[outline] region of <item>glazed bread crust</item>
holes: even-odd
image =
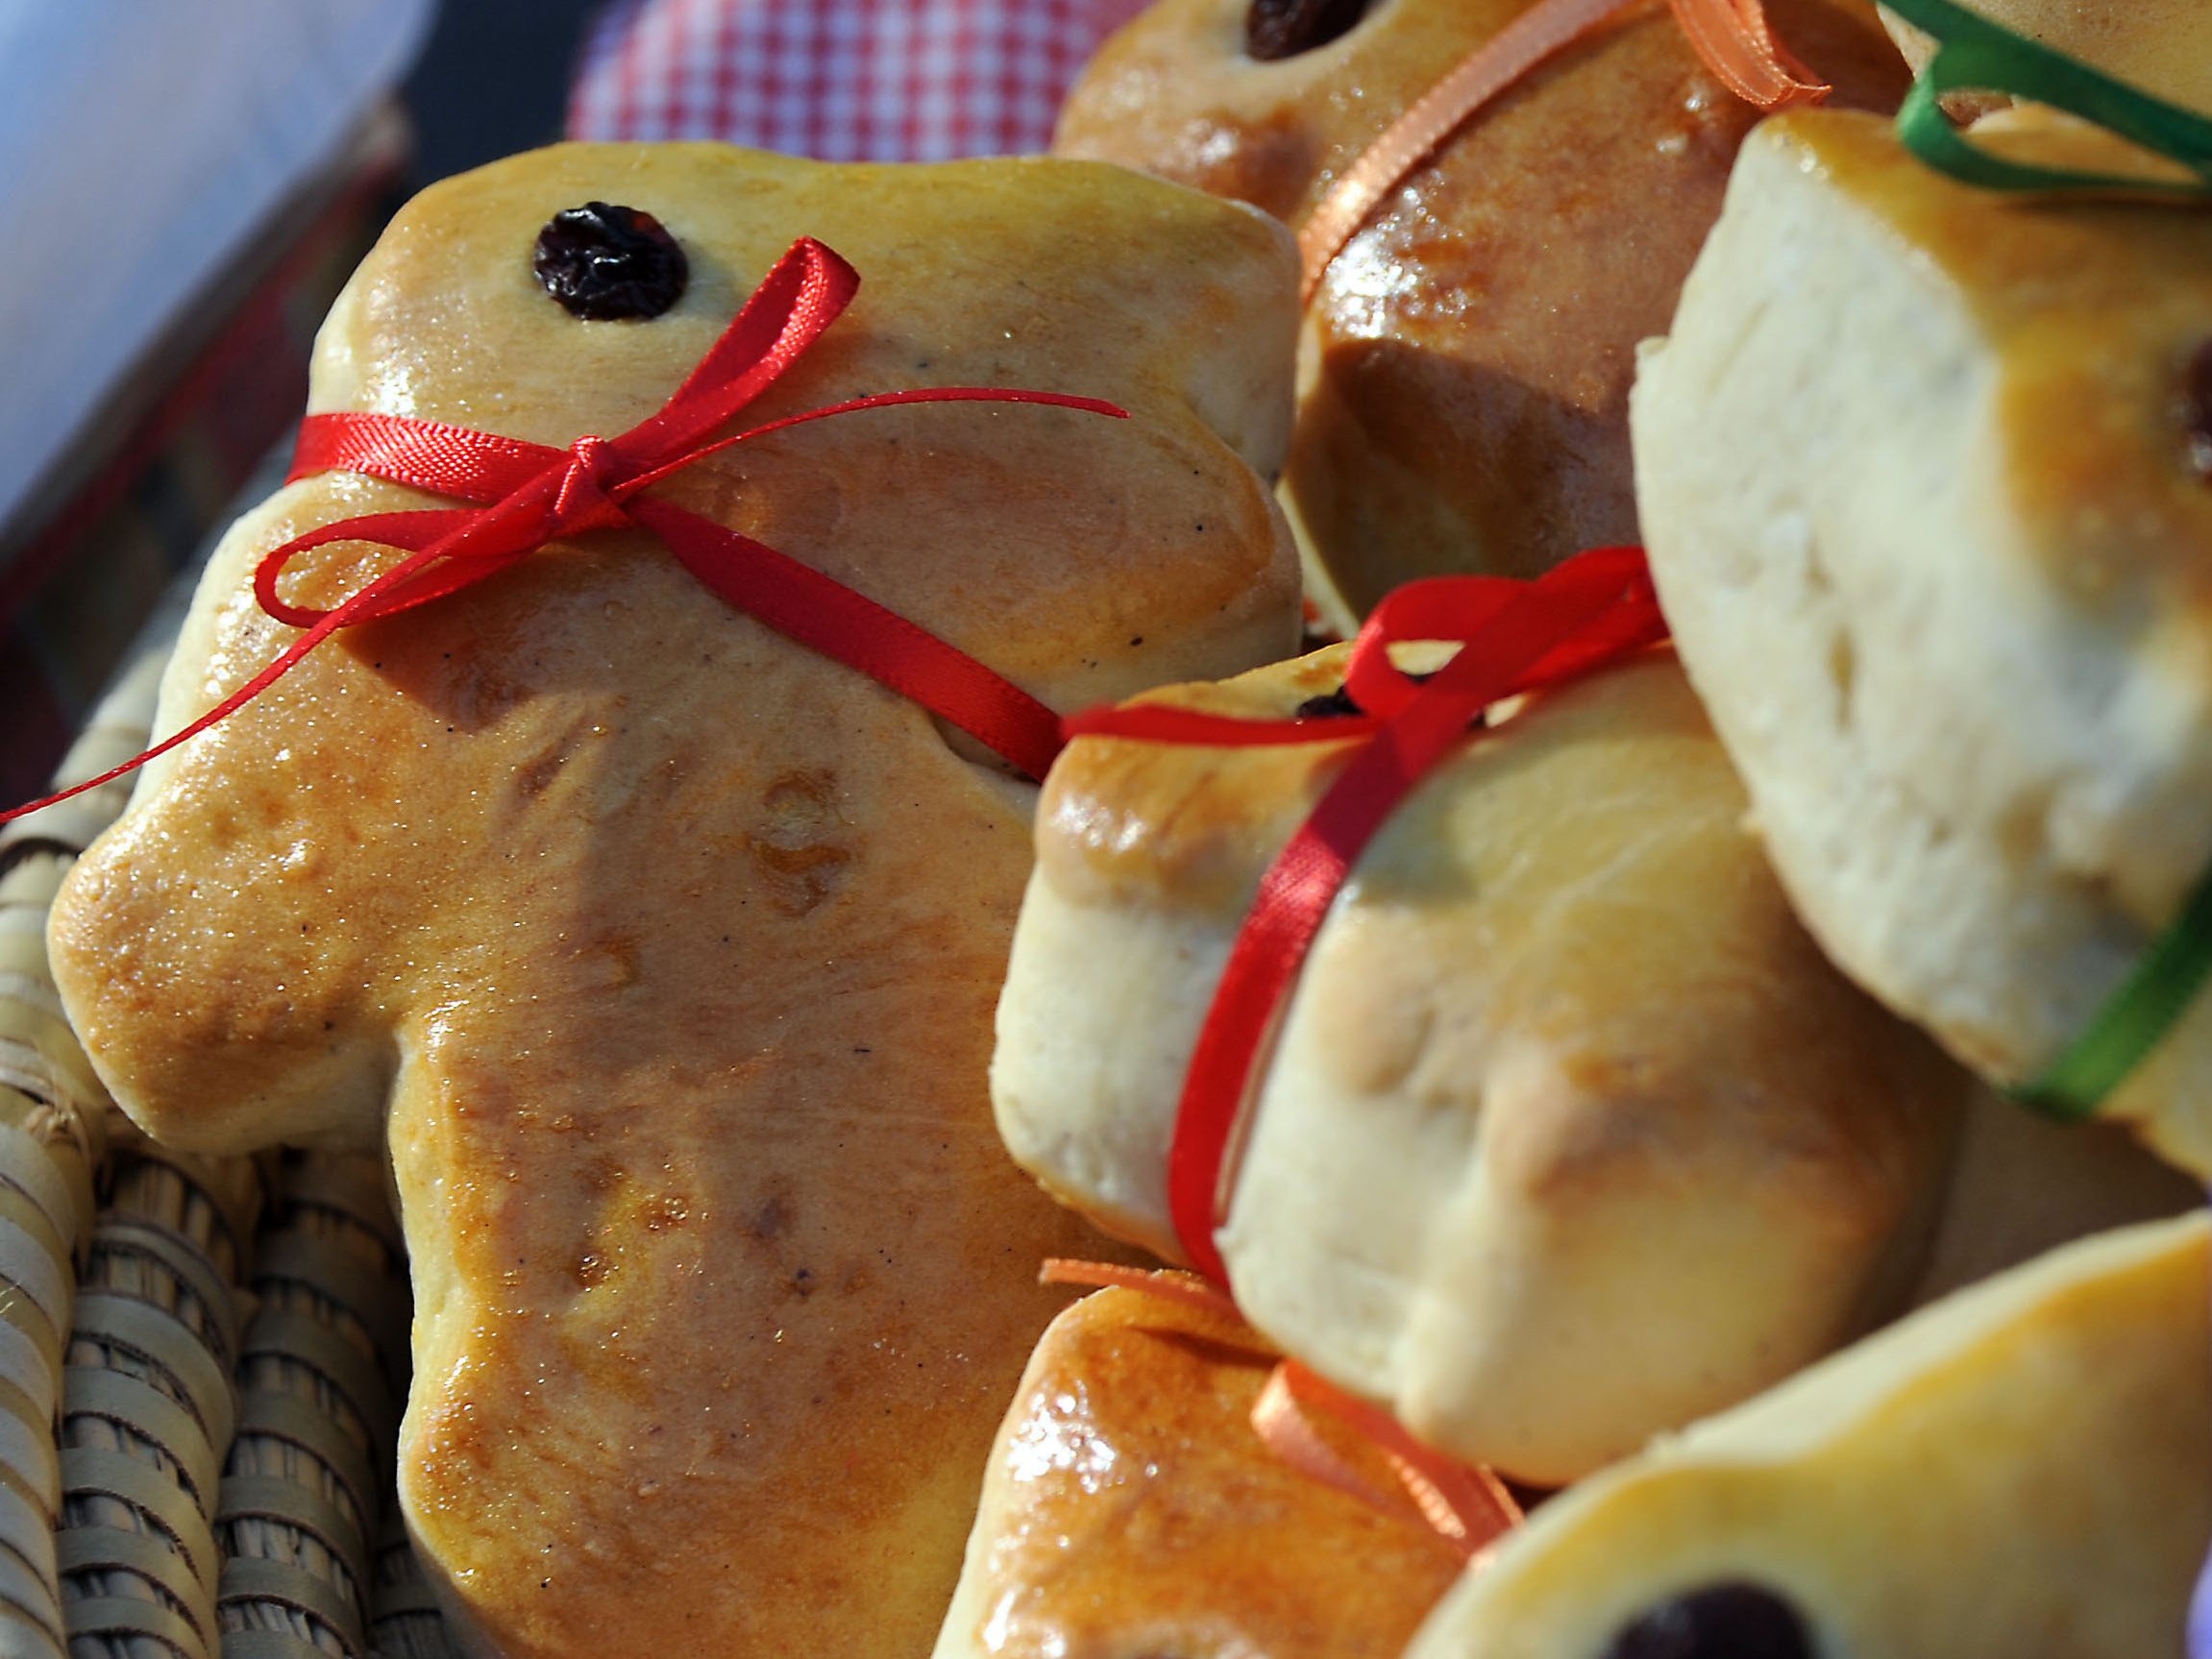
[[[1541,1484],[1562,1482],[1634,1450],[1650,1434],[1757,1392],[1856,1332],[1905,1293],[1939,1201],[1963,1080],[1926,1042],[1855,990],[1820,958],[1741,825],[1742,794],[1671,656],[1661,653],[1537,700],[1424,781],[1371,844],[1310,955],[1259,1094],[1220,1244],[1241,1308],[1284,1352],[1391,1411],[1431,1444]],[[993,1095],[1007,1146],[1048,1188],[1114,1232],[1176,1259],[1163,1184],[1175,1108],[1199,1024],[1261,873],[1343,761],[1339,744],[1224,750],[1090,738],[1071,744],[1046,783],[1032,877],[999,1009]],[[1340,647],[1228,681],[1155,694],[1181,704],[1278,719],[1339,680]]]
[[[1439,1604],[1406,1659],[1603,1659],[1621,1628],[1659,1601],[1718,1584],[1754,1584],[1783,1596],[1805,1620],[1811,1651],[1905,1659],[2149,1659],[2179,1650],[2193,1582],[2212,1540],[2212,1430],[2202,1407],[2212,1375],[2205,1218],[2202,1213],[2089,1239],[1922,1311],[1741,1408],[1706,1423],[1556,1500]]]
[[[1805,921],[1844,970],[1994,1081],[2031,1080],[2084,1028],[2212,860],[2212,488],[2190,459],[2189,365],[2212,339],[2212,226],[2200,215],[2109,203],[2048,209],[1949,182],[1905,155],[1886,126],[1868,117],[1811,110],[1769,122],[1746,147],[1723,218],[1690,280],[1670,338],[1647,351],[1634,403],[1639,488],[1651,563],[1684,662],[1750,791],[1760,833]],[[2212,1004],[2201,998],[2106,1108],[2195,1173],[2212,1172]],[[2112,147],[2072,124],[2028,110],[1980,124],[1983,140],[2051,161],[2109,166]]]
[[[933,1659],[1134,1659],[1152,1654],[1220,1653],[1242,1659],[1395,1659],[1462,1564],[1452,1547],[1412,1516],[1388,1515],[1284,1462],[1254,1431],[1249,1417],[1278,1355],[1239,1320],[1136,1291],[1113,1288],[1076,1302],[1051,1323],[1025,1372],[994,1449],[961,1582]],[[1379,1450],[1346,1435],[1327,1438],[1359,1476],[1390,1491],[1396,1478]]]
[[[1355,614],[1406,579],[1460,569],[1534,575],[1580,549],[1637,540],[1626,415],[1635,342],[1663,328],[1702,238],[1716,214],[1734,150],[1758,117],[1706,72],[1665,8],[1651,8],[1548,61],[1456,134],[1374,215],[1335,262],[1312,307],[1305,386],[1285,490],[1304,538]],[[1279,62],[1253,61],[1242,50],[1247,0],[1163,0],[1106,45],[1069,99],[1055,143],[1059,153],[1122,161],[1302,221],[1329,183],[1457,61],[1524,11],[1529,0],[1376,0],[1360,25],[1334,42]],[[1903,67],[1864,0],[1778,0],[1774,23],[1853,107],[1893,109],[1906,83]]]
[[[403,1501],[424,1561],[479,1650],[524,1659],[645,1651],[912,1656],[926,1650],[955,1579],[980,1469],[1008,1393],[1058,1299],[1032,1282],[1036,1257],[1101,1248],[1003,1159],[985,1105],[990,1019],[1028,857],[1032,790],[959,753],[919,707],[733,612],[640,533],[610,530],[558,545],[465,594],[340,637],[239,715],[150,772],[131,813],[77,867],[53,915],[55,964],[74,1022],[125,1109],[171,1144],[228,1151],[302,1138],[389,1140],[415,1277],[415,1371],[400,1457]],[[1288,411],[1294,274],[1285,233],[1257,214],[1108,167],[1036,161],[844,169],[707,145],[556,147],[438,184],[399,216],[339,302],[317,345],[312,404],[448,420],[554,445],[623,430],[661,405],[796,235],[819,235],[864,273],[853,307],[747,419],[909,385],[1027,385],[1114,399],[1126,423],[1041,408],[894,406],[798,428],[723,452],[665,486],[673,499],[838,576],[1062,705],[1273,657],[1296,638],[1295,557],[1258,476],[1279,457]],[[248,575],[265,549],[346,514],[432,502],[354,476],[296,482],[232,532],[206,579],[165,688],[164,727],[211,705],[291,637],[255,608]],[[689,254],[689,292],[654,322],[578,322],[536,287],[529,252],[551,214],[597,198],[655,213]],[[330,602],[381,556],[346,543],[305,562],[292,595]]]

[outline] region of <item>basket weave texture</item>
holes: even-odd
[[[379,1161],[367,1157],[293,1151],[226,1160],[181,1154],[146,1138],[115,1110],[67,1025],[45,958],[45,915],[67,866],[125,805],[130,785],[120,781],[0,829],[0,1659],[445,1659],[455,1653],[396,1515],[390,1461],[406,1383],[410,1308],[404,1252]],[[57,787],[96,774],[140,751],[149,737],[163,651],[147,650],[101,703],[57,774]]]

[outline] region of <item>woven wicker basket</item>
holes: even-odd
[[[45,915],[67,866],[123,807],[130,786],[119,781],[0,830],[0,1659],[441,1659],[453,1650],[394,1510],[391,1457],[407,1379],[409,1300],[403,1248],[378,1162],[365,1157],[288,1152],[228,1161],[178,1154],[142,1136],[111,1106],[64,1019],[44,952]],[[144,747],[167,641],[142,652],[97,709],[57,775],[59,785],[95,775]]]

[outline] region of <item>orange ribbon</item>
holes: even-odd
[[[1298,1474],[1351,1496],[1387,1515],[1426,1525],[1469,1559],[1523,1520],[1521,1509],[1502,1481],[1488,1469],[1460,1463],[1415,1441],[1391,1415],[1353,1397],[1293,1359],[1277,1362],[1250,1413],[1251,1427],[1267,1451]],[[1041,1267],[1040,1282],[1129,1289],[1245,1323],[1229,1293],[1192,1274],[1051,1257]],[[1374,1483],[1326,1443],[1308,1414],[1311,1409],[1326,1413],[1374,1446],[1388,1461],[1401,1485],[1395,1494]]]
[[[1649,0],[1539,0],[1491,38],[1473,50],[1384,133],[1341,174],[1306,220],[1298,235],[1303,265],[1301,299],[1310,305],[1334,258],[1389,194],[1473,115],[1536,66],[1607,22]],[[1763,14],[1762,0],[1668,0],[1678,23],[1704,62],[1735,95],[1766,111],[1822,100],[1832,88],[1816,81],[1775,37]]]

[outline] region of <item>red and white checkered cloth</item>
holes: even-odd
[[[614,0],[591,30],[568,110],[570,136],[593,139],[716,138],[825,159],[927,160],[1043,150],[1064,93],[1102,38],[1143,8],[1147,0]]]

